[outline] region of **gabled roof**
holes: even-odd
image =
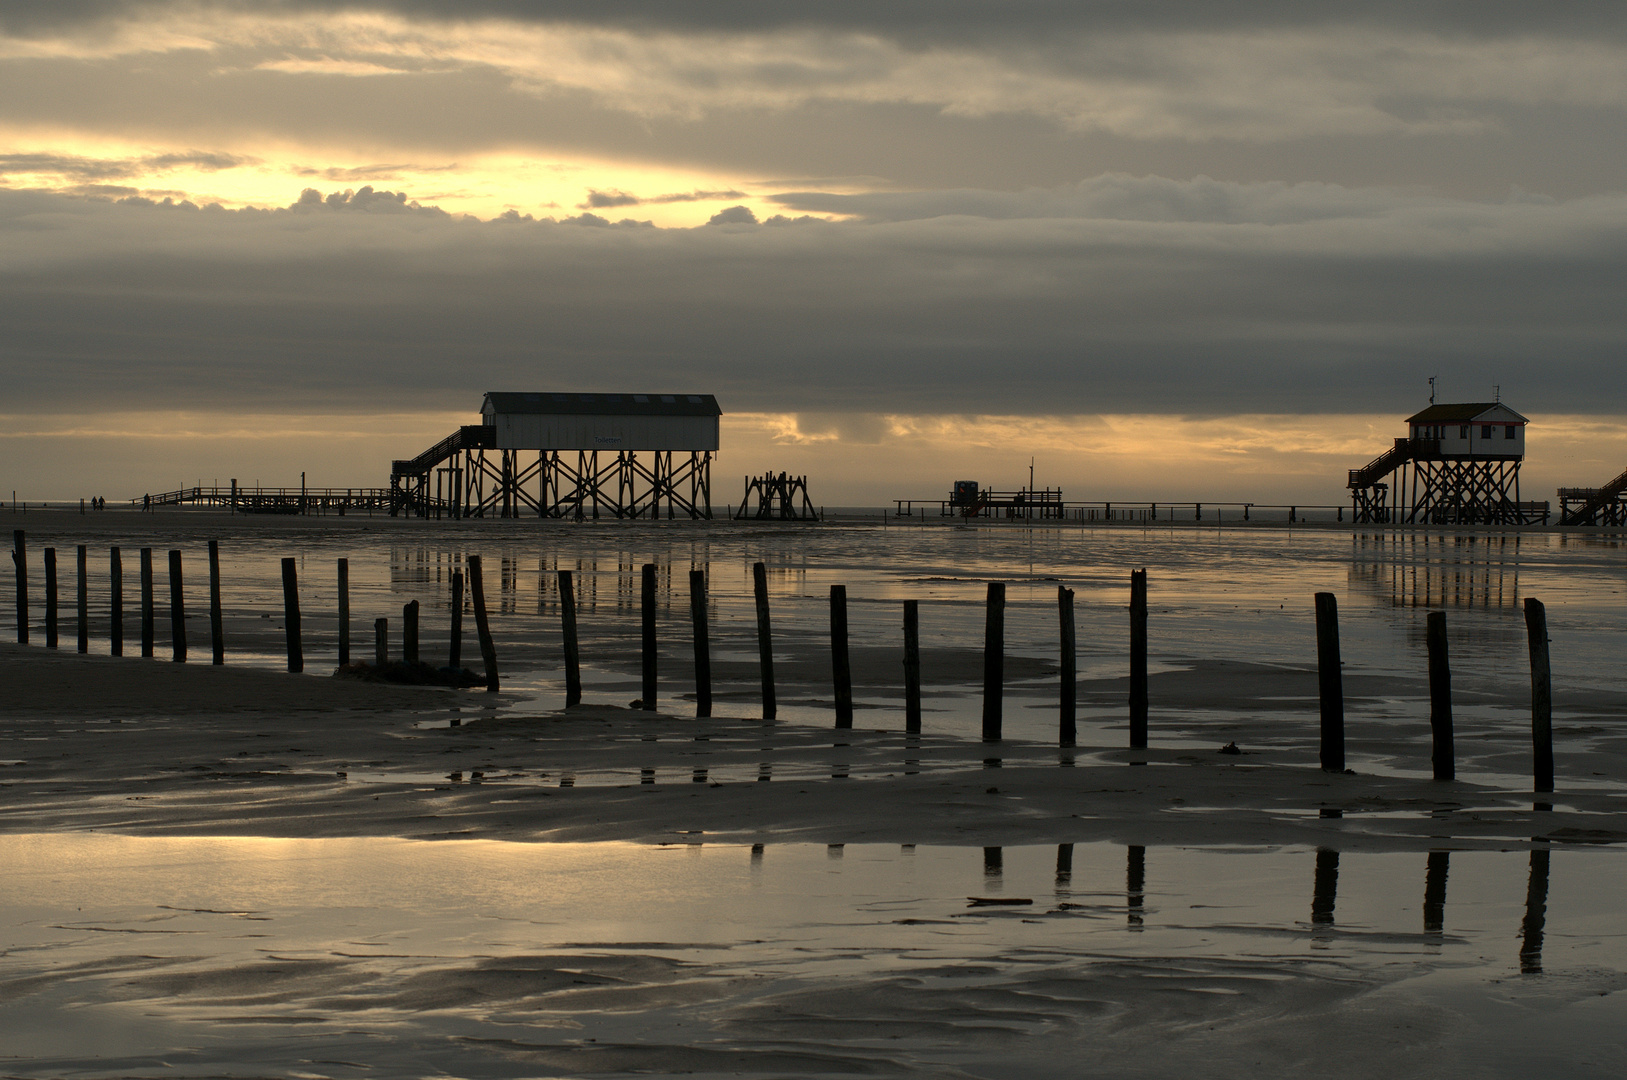
[[[1479,403],[1435,404],[1408,418],[1408,424],[1426,423],[1468,423],[1478,421],[1484,417],[1489,420],[1523,422],[1529,422],[1526,418],[1501,402]],[[1489,413],[1496,412],[1496,417],[1485,417]]]
[[[615,394],[486,392],[481,413],[516,414],[607,415],[650,416],[721,416],[721,410],[714,395],[666,394]]]

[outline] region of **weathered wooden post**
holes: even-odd
[[[416,599],[403,606],[403,661],[409,665],[416,665],[419,661],[419,614],[420,604]]]
[[[338,646],[338,663],[342,668],[350,663],[350,616],[348,558],[338,558],[337,563]]]
[[[1076,715],[1077,669],[1073,590],[1059,586],[1058,591],[1060,630],[1060,691],[1059,746],[1068,747],[1076,746]]]
[[[213,539],[208,542],[210,585],[210,616],[212,659],[213,665],[222,665],[224,661],[224,643],[219,554],[218,541]]]
[[[1324,771],[1343,772],[1345,765],[1344,711],[1343,707],[1342,678],[1336,599],[1331,592],[1315,593],[1315,615],[1318,661],[1320,710],[1320,764]]]
[[[88,545],[78,545],[76,553],[77,585],[76,607],[77,623],[77,651],[81,654],[88,654],[89,638],[88,564]]]
[[[848,645],[848,627],[845,585],[831,585],[830,590],[830,634],[836,719],[835,728],[848,730],[853,724],[853,707],[851,673]]]
[[[1149,701],[1147,657],[1148,638],[1147,581],[1145,568],[1131,572],[1130,632],[1129,745],[1133,748],[1144,748],[1148,746],[1149,732]]]
[[[468,580],[476,623],[477,635],[484,663],[488,692],[497,692],[500,688],[499,674],[495,646],[491,635],[484,593],[481,556],[471,554],[468,558]],[[570,636],[569,671],[574,677],[576,701],[580,701],[580,681],[575,662],[575,622],[574,599],[570,605]]]
[[[388,666],[388,618],[375,618],[375,667],[381,670]]]
[[[141,655],[145,658],[152,658],[155,653],[155,629],[154,572],[151,547],[142,547],[140,551],[141,627]]]
[[[921,730],[921,668],[919,638],[919,613],[917,600],[905,600],[904,605],[904,666],[906,721],[906,734],[918,734]]]
[[[1527,626],[1532,688],[1532,726],[1534,791],[1551,793],[1554,789],[1554,767],[1552,737],[1552,691],[1549,646],[1544,605],[1538,599],[1527,597],[1524,602],[1524,613]]]
[[[123,636],[123,586],[121,549],[115,546],[110,549],[110,652],[114,657],[123,657]]]
[[[649,562],[641,567],[641,679],[642,687],[641,706],[644,711],[655,711],[658,691],[657,596],[657,566]]]
[[[1428,673],[1431,704],[1430,720],[1433,738],[1432,754],[1433,774],[1435,780],[1455,780],[1454,722],[1452,710],[1451,685],[1446,628],[1446,612],[1438,611],[1427,614],[1426,622],[1426,640],[1428,655]]]
[[[708,627],[706,604],[706,579],[705,570],[690,570],[690,591],[696,687],[696,718],[710,717],[712,706]]]
[[[295,673],[303,672],[302,640],[297,579],[297,563],[295,557],[284,557],[281,563],[285,610],[285,631],[288,671]]]
[[[14,530],[14,548],[12,554],[15,568],[16,626],[18,643],[25,645],[29,643],[29,620],[25,530]]]
[[[776,719],[777,705],[773,658],[771,624],[766,569],[765,563],[760,561],[753,565],[753,577],[758,633],[762,695],[762,715],[765,720]]]
[[[450,618],[449,666],[455,673],[461,669],[461,656],[465,583],[464,572],[460,569],[452,572],[452,596]]]
[[[1001,740],[1003,731],[1003,672],[1005,583],[992,582],[987,585],[982,728],[982,738],[985,742]]]
[[[579,658],[579,645],[573,575],[571,570],[558,570],[557,576],[560,599],[564,658],[566,670],[566,708],[581,703],[581,688]]]
[[[56,552],[55,547],[46,547],[43,552],[45,587],[45,644],[48,649],[58,649],[59,637],[58,578]]]
[[[185,662],[187,654],[181,551],[171,549],[169,553],[170,604],[172,636],[172,658],[174,662]]]

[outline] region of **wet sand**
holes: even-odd
[[[1517,756],[1517,748],[1468,746],[1455,783],[1400,776],[1326,774],[1316,767],[1313,717],[1302,694],[1266,694],[1271,740],[1247,738],[1258,727],[1235,716],[1186,720],[1174,741],[1162,730],[1147,751],[1131,751],[1115,738],[1118,721],[1083,722],[1080,745],[1070,749],[1013,739],[994,744],[935,735],[906,736],[883,709],[860,714],[851,732],[737,717],[701,719],[593,702],[564,711],[520,695],[367,684],[317,676],[90,656],[8,645],[0,648],[0,697],[9,763],[1,766],[0,828],[15,831],[89,829],[158,834],[663,841],[682,836],[741,843],[784,841],[997,844],[1114,841],[1131,844],[1336,844],[1343,849],[1388,850],[1525,846],[1545,840],[1627,841],[1627,802],[1619,788],[1563,789],[1537,810],[1530,790],[1475,779],[1481,760]],[[1246,680],[1278,690],[1303,690],[1314,673],[1217,665],[1153,678],[1160,714],[1197,706]],[[1623,765],[1617,738],[1590,741],[1590,773]],[[1123,690],[1117,679],[1082,687],[1085,701],[1110,700]],[[1414,731],[1392,751],[1428,752]],[[1579,754],[1561,753],[1561,774]],[[1237,740],[1243,754],[1217,752]]]
[[[791,718],[765,723],[756,712],[755,663],[714,659],[720,718],[694,719],[680,641],[664,659],[660,711],[626,708],[639,691],[636,637],[619,631],[594,640],[596,672],[583,707],[559,709],[556,662],[539,649],[504,694],[368,684],[269,669],[169,662],[0,645],[0,833],[13,873],[0,894],[13,941],[0,961],[0,1028],[13,1032],[3,1064],[12,1075],[698,1075],[1243,1076],[1293,1069],[1338,1076],[1609,1076],[1619,1058],[1627,966],[1607,928],[1554,923],[1547,980],[1527,969],[1533,925],[1539,953],[1550,854],[1557,887],[1618,863],[1627,835],[1627,754],[1619,695],[1594,686],[1560,686],[1556,795],[1532,795],[1518,681],[1468,675],[1457,685],[1459,781],[1430,781],[1423,673],[1346,672],[1351,776],[1318,770],[1315,670],[1283,659],[1155,657],[1151,749],[1125,748],[1125,679],[1082,678],[1078,747],[1027,737],[990,744],[952,734],[947,719],[975,709],[982,653],[952,642],[928,648],[926,733],[903,734],[895,649],[859,642],[852,653],[861,702],[853,731],[832,730],[825,642],[808,629],[784,634],[779,696]],[[1363,911],[1360,890],[1424,894],[1424,863],[1456,857],[1445,931],[1394,930]],[[1005,711],[1053,725],[1055,663],[1013,654]],[[748,917],[730,905],[760,886],[738,874],[749,859],[800,864],[778,915]],[[913,883],[901,854],[917,845],[980,857],[982,873]],[[718,860],[683,889],[638,860],[662,845]],[[809,852],[850,876],[885,848],[900,877],[849,897]],[[1190,865],[1187,895],[1165,880],[1137,886],[1136,858],[1158,870],[1206,852],[1221,861]],[[259,845],[276,842],[289,861],[281,885],[257,884]],[[1470,897],[1477,858],[1511,898],[1503,907]],[[1031,907],[965,911],[973,894],[1032,898]],[[1241,873],[1231,912],[1209,915],[1225,873]],[[485,882],[556,849],[504,894]],[[276,640],[276,626],[254,615],[235,635]],[[596,869],[630,859],[624,875],[593,886]],[[614,907],[624,922],[605,930],[596,909]],[[192,884],[168,882],[182,865],[198,867]],[[1287,898],[1288,915],[1246,907]],[[1080,856],[1065,882],[1062,851]]]

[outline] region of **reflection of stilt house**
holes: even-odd
[[[1409,437],[1396,439],[1393,447],[1363,468],[1350,471],[1348,485],[1352,494],[1355,521],[1372,523],[1455,524],[1528,524],[1547,520],[1548,503],[1522,503],[1519,498],[1519,470],[1524,455],[1526,418],[1499,402],[1432,405],[1408,419]]]
[[[719,445],[720,408],[712,395],[517,393],[486,393],[480,425],[465,426],[415,459],[395,462],[392,472],[392,512],[418,516],[495,517],[661,517],[664,505],[665,517],[711,518],[710,463]]]

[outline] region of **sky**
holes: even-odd
[[[1068,498],[1339,503],[1346,471],[1379,454],[1438,383],[1440,401],[1503,399],[1531,419],[1523,497],[1603,482],[1627,465],[1627,5],[1566,0],[1313,4],[1290,0],[899,0],[884,4],[823,0],[239,0],[217,3],[0,0],[0,495],[121,498],[203,480],[367,486],[475,414],[487,389],[715,393],[725,412],[716,498],[748,472],[807,473],[815,502],[850,505],[943,496],[955,478],[992,486],[1061,485]]]

